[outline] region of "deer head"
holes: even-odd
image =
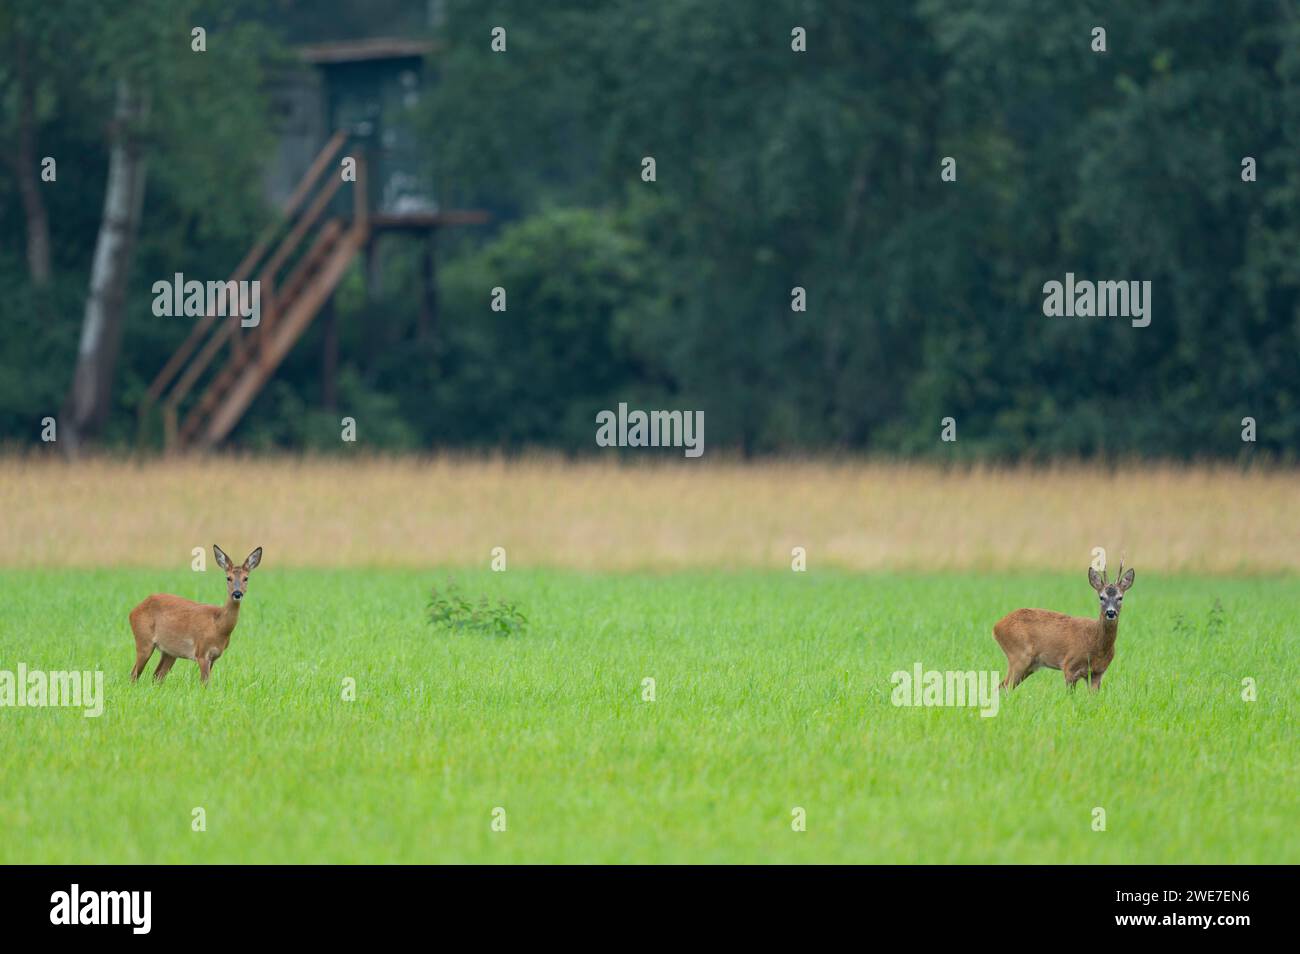
[[[226,553],[218,546],[214,545],[213,549],[217,563],[226,573],[228,596],[237,603],[241,601],[243,597],[247,592],[249,574],[260,562],[262,551],[261,547],[256,548],[246,559],[242,565],[238,566],[233,565]]]
[[[1123,595],[1133,584],[1135,576],[1134,569],[1129,569],[1125,574],[1121,558],[1117,579],[1113,584],[1108,582],[1105,570],[1100,573],[1090,567],[1088,575],[1089,582],[1099,596],[1101,616],[1107,621],[1117,621],[1122,607]]]

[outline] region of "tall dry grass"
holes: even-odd
[[[218,542],[233,554],[264,545],[268,563],[283,566],[486,566],[493,547],[505,547],[511,567],[542,566],[606,570],[789,566],[793,546],[805,547],[810,565],[858,570],[1071,569],[1085,565],[1095,545],[1148,570],[1208,573],[1261,573],[1300,570],[1300,504],[1296,471],[1169,466],[942,469],[923,465],[825,461],[624,463],[533,458],[331,459],[221,457],[139,461],[97,459],[73,465],[52,457],[0,456],[0,566],[173,566],[189,562],[191,548]]]

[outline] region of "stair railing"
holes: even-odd
[[[316,224],[343,181],[341,176],[333,174],[299,217],[298,212],[348,139],[348,133],[340,129],[322,148],[288,199],[277,221],[266,227],[231,275],[230,282],[242,282],[257,272],[261,296],[260,321],[252,336],[251,347],[256,350],[257,342],[267,340],[265,327],[274,322],[280,304],[289,302],[287,295],[299,292],[307,277],[307,258],[295,264],[282,290],[276,290],[275,274],[286,263],[309,230]],[[214,360],[223,345],[231,341],[233,361],[250,360],[250,342],[236,333],[240,323],[206,312],[151,383],[138,409],[138,439],[143,442],[148,419],[156,404],[162,407],[165,446],[170,449],[185,445],[202,423],[199,405],[192,409],[183,426],[178,425],[179,406]],[[359,155],[354,215],[363,227],[367,216],[363,160]],[[312,250],[320,249],[324,231]]]

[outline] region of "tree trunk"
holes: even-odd
[[[33,284],[39,287],[48,284],[51,272],[49,227],[47,214],[37,172],[35,82],[32,75],[26,45],[20,44],[16,55],[17,93],[17,134],[16,148],[11,157],[26,220],[27,232],[27,255],[29,271]]]
[[[110,163],[103,212],[95,250],[76,367],[60,432],[61,442],[69,453],[76,454],[82,440],[95,436],[102,429],[110,410],[112,381],[122,338],[125,291],[139,227],[145,180],[144,160],[137,136],[137,127],[147,114],[147,102],[124,81],[119,81],[111,137]]]

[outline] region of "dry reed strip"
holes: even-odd
[[[80,567],[186,565],[192,548],[218,542],[232,553],[264,545],[269,566],[487,566],[492,547],[506,547],[510,567],[543,566],[598,570],[789,567],[792,547],[806,547],[809,565],[856,570],[1078,569],[1096,545],[1127,553],[1128,563],[1151,571],[1219,574],[1289,572],[1300,570],[1300,484],[1296,470],[1166,465],[1118,467],[944,468],[916,464],[826,460],[626,462],[537,457],[514,459],[451,456],[398,458],[218,457],[138,460],[98,458],[71,465],[53,456],[0,455],[0,566]]]

